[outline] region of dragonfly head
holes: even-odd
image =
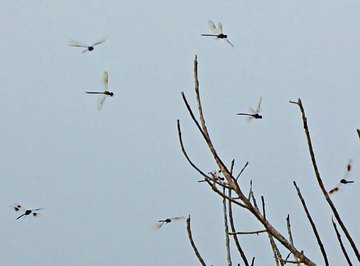
[[[227,37],[228,36],[222,33],[217,36],[217,37],[221,39],[226,39]]]
[[[93,46],[89,46],[88,49],[90,51],[94,50],[94,47]]]

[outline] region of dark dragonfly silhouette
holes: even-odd
[[[350,180],[347,179],[352,169],[352,160],[350,159],[346,167],[346,171],[342,179],[340,179],[339,183],[333,188],[329,191],[329,194],[333,194],[339,191],[343,190],[343,186],[347,184],[354,183],[354,181]]]
[[[88,91],[85,93],[90,94],[96,94],[100,95],[98,99],[98,106],[97,106],[100,111],[103,107],[103,105],[107,97],[113,97],[114,93],[109,91],[108,84],[108,73],[106,70],[103,75],[103,77],[104,91]]]
[[[24,212],[21,215],[16,218],[17,219],[19,219],[24,216],[28,216],[28,215],[32,214],[33,217],[37,217],[41,214],[36,211],[42,210],[45,208],[30,209],[26,209],[22,206],[21,205],[16,203],[16,204],[10,206],[14,211],[19,212]]]
[[[168,224],[172,222],[182,220],[186,218],[187,217],[182,216],[178,216],[176,217],[168,218],[160,220],[158,222],[155,226],[156,229],[160,229],[164,224]]]
[[[211,20],[209,20],[208,23],[211,30],[214,34],[201,34],[201,36],[211,36],[216,37],[217,40],[221,39],[225,39],[225,41],[233,47],[235,46],[228,40],[227,35],[223,33],[223,27],[221,22],[220,21],[216,27],[216,24]]]
[[[85,44],[81,42],[77,41],[73,39],[70,39],[69,42],[69,46],[76,47],[78,47],[87,48],[82,51],[82,53],[83,53],[94,50],[94,46],[98,45],[106,41],[106,38],[104,38],[90,45]]]
[[[261,98],[260,96],[259,101],[255,110],[253,108],[249,107],[249,109],[250,113],[237,113],[237,115],[243,115],[248,116],[248,121],[249,121],[253,119],[262,119],[262,115],[258,114],[261,112],[261,108],[262,96]]]

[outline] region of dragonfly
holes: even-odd
[[[100,111],[103,107],[103,105],[107,97],[113,97],[114,93],[109,91],[108,84],[108,73],[106,70],[103,75],[103,77],[104,91],[88,91],[85,93],[90,94],[96,94],[100,95],[98,99],[98,106],[97,106]]]
[[[156,229],[160,229],[164,224],[168,224],[172,222],[182,220],[186,218],[187,217],[182,216],[178,216],[176,217],[168,218],[160,220],[158,222],[155,226]]]
[[[83,50],[82,53],[85,53],[89,51],[93,51],[94,50],[94,46],[98,45],[106,41],[106,38],[102,38],[104,39],[99,40],[94,43],[90,45],[85,44],[81,42],[77,41],[73,39],[70,39],[69,42],[69,46],[76,47],[78,47],[87,48]]]
[[[252,119],[262,119],[262,115],[258,114],[261,112],[261,108],[262,96],[261,98],[260,96],[259,101],[257,105],[255,111],[253,108],[249,107],[249,109],[250,113],[237,113],[237,115],[243,115],[248,116],[248,121],[250,121]]]
[[[208,23],[211,30],[214,34],[201,34],[201,36],[211,36],[216,37],[217,40],[221,39],[225,39],[225,41],[233,47],[235,46],[228,40],[227,35],[223,33],[223,27],[221,22],[220,21],[216,27],[216,24],[211,20],[209,20]]]
[[[19,219],[23,217],[23,216],[27,216],[31,214],[32,214],[33,217],[37,217],[41,214],[36,211],[42,210],[45,208],[30,209],[26,209],[22,206],[21,205],[16,203],[16,204],[10,206],[11,208],[17,212],[24,212],[21,215],[16,218],[17,219]]]
[[[329,191],[329,194],[333,194],[343,189],[342,188],[342,187],[347,184],[354,183],[354,181],[350,180],[347,179],[352,169],[352,161],[351,158],[346,166],[346,171],[343,177],[337,185]]]

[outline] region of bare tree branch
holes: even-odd
[[[177,120],[177,125],[179,141],[180,143],[181,149],[185,157],[191,166],[198,172],[203,176],[206,178],[210,178],[194,164],[188,156],[183,143],[181,130],[180,125],[180,120]]]
[[[206,266],[206,265],[199,252],[193,240],[192,235],[190,224],[190,219],[191,221],[190,214],[186,221],[187,223],[187,227],[188,237],[190,241],[192,247],[197,257],[201,264],[201,265]]]
[[[304,127],[308,145],[309,150],[312,163],[314,169],[318,184],[325,197],[325,198],[329,205],[336,219],[344,233],[350,244],[359,262],[360,262],[360,254],[356,246],[356,245],[348,231],[339,214],[336,208],[331,200],[329,195],[323,184],[317,165],[314,152],[311,141],[311,139],[307,122],[307,120],[301,99],[299,98],[297,102],[290,101],[290,103],[292,103],[298,105],[302,114],[303,125]]]
[[[294,243],[291,230],[290,217],[290,215],[287,215],[286,221],[287,223],[287,227],[289,238],[290,243],[293,245],[294,245]],[[296,262],[297,261],[299,260],[295,257],[294,256]],[[297,264],[300,265],[300,263]]]
[[[247,161],[246,163],[242,169],[239,173],[236,178],[236,182],[238,179],[241,175],[245,169],[248,165],[249,164]]]
[[[332,223],[338,239],[341,249],[347,261],[349,266],[352,266],[352,263],[347,253],[345,246],[344,247],[343,243],[341,239],[341,236],[337,228],[336,224],[332,218]]]
[[[228,220],[227,216],[228,214],[226,200],[227,199],[223,198],[223,210],[224,220],[225,238],[225,244],[227,256],[228,265],[231,266],[232,264],[230,248],[229,227],[228,229]],[[225,188],[223,188],[223,193],[225,196]]]
[[[228,234],[233,235],[246,235],[255,234],[259,235],[260,233],[264,233],[268,231],[265,229],[261,230],[254,231],[240,232],[231,232]]]
[[[329,265],[329,264],[326,252],[319,235],[315,224],[309,212],[304,199],[303,198],[300,190],[296,184],[295,180],[293,183],[296,188],[298,196],[300,199],[307,216],[308,219],[310,223],[316,238],[322,254],[324,259],[325,265]]]
[[[213,157],[215,161],[225,178],[228,183],[246,207],[255,217],[258,221],[262,223],[270,235],[277,239],[279,242],[296,256],[297,256],[302,263],[312,266],[316,264],[313,262],[303,254],[303,252],[298,251],[290,242],[271,225],[268,220],[264,218],[260,211],[255,207],[254,207],[241,190],[235,179],[231,174],[227,168],[218,155],[213,145],[206,127],[201,104],[199,89],[197,66],[198,66],[197,57],[195,57],[194,64],[194,68],[195,90],[197,105],[200,118],[199,119],[201,124],[200,129],[198,121],[195,118],[191,109],[185,97],[184,93],[182,93],[183,99],[190,114],[194,122],[203,136]],[[216,189],[215,185],[212,185],[211,188],[219,194],[223,194],[223,198],[225,195]]]
[[[245,253],[243,250],[237,237],[236,234],[233,234],[233,240],[234,238],[235,244],[236,246],[245,265],[245,266],[249,266]],[[232,232],[233,233],[236,231],[234,223],[233,218],[232,206],[231,201],[228,201],[228,205],[229,219],[230,225]],[[229,188],[228,193],[229,198],[231,198],[231,191]]]

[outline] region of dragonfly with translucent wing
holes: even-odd
[[[103,77],[104,91],[88,91],[85,93],[90,94],[96,94],[100,95],[98,99],[98,108],[100,111],[103,107],[103,105],[107,97],[113,97],[114,93],[109,91],[108,84],[108,73],[106,70],[103,75]]]
[[[249,109],[250,113],[237,113],[237,115],[243,115],[248,116],[248,121],[249,121],[253,119],[262,119],[262,115],[258,114],[262,111],[261,108],[262,96],[261,98],[260,96],[259,101],[255,110],[253,108],[249,107]]]
[[[347,184],[354,183],[354,181],[350,180],[348,180],[348,177],[352,169],[352,160],[349,160],[349,161],[346,167],[346,171],[343,177],[336,186],[329,191],[329,194],[333,194],[339,191],[343,190],[343,186]]]
[[[182,216],[178,216],[176,217],[168,218],[161,220],[159,220],[157,224],[155,226],[156,229],[160,229],[164,224],[168,224],[175,221],[179,221],[184,219],[187,217]]]
[[[104,39],[99,40],[94,43],[90,45],[85,44],[81,42],[77,41],[73,39],[70,39],[69,44],[69,46],[76,47],[87,48],[82,51],[82,53],[83,53],[94,50],[94,46],[98,45],[106,41],[106,38],[102,38]]]
[[[45,208],[30,209],[26,209],[22,206],[21,205],[16,203],[16,204],[10,206],[14,211],[19,212],[24,212],[21,215],[16,218],[17,219],[19,219],[24,216],[28,216],[28,215],[32,214],[33,217],[37,217],[40,216],[40,213],[36,211],[42,210]]]
[[[216,37],[217,40],[221,39],[225,39],[225,41],[233,47],[235,46],[228,40],[227,35],[223,33],[223,27],[221,22],[217,23],[219,24],[217,25],[211,20],[209,20],[208,23],[211,30],[214,34],[201,34],[201,36],[211,36]]]

